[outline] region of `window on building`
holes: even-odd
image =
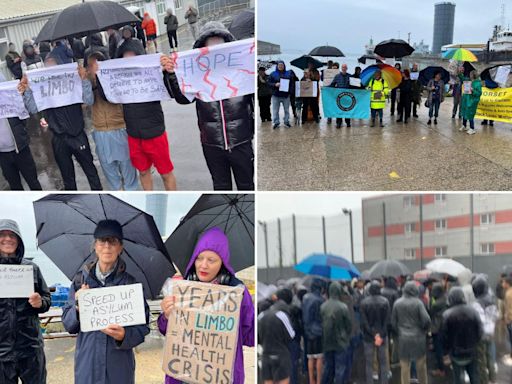
[[[183,7],[183,0],[174,0],[175,9],[179,9]]]
[[[441,203],[446,201],[446,194],[435,194],[435,202],[437,203]]]
[[[435,248],[435,257],[446,257],[447,255],[447,246],[440,246]]]
[[[161,15],[166,13],[166,1],[164,0],[157,0],[156,4],[157,12],[160,16]]]
[[[410,207],[414,206],[415,202],[415,196],[405,196],[403,202],[404,207]]]
[[[405,226],[405,233],[409,234],[415,232],[416,229],[415,224],[416,223],[406,223]]]
[[[404,250],[404,258],[407,259],[416,259],[416,249],[414,248],[407,248],[405,249]]]
[[[446,230],[447,226],[447,224],[446,219],[437,219],[435,222],[435,227],[436,231],[442,231]]]
[[[8,46],[9,43],[7,35],[7,29],[5,28],[0,28],[0,61],[4,61],[9,49]]]
[[[495,253],[495,248],[494,243],[484,243],[480,244],[480,250],[482,255],[491,255]]]
[[[494,224],[494,215],[495,214],[491,213],[480,214],[480,221],[481,225],[489,225]]]

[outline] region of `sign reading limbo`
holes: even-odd
[[[188,383],[209,383],[228,384],[232,383],[232,373],[236,351],[238,335],[240,307],[243,295],[243,288],[187,281],[173,281],[172,290],[169,294],[176,296],[176,308],[169,317],[163,367],[164,371],[170,376]]]
[[[325,116],[331,118],[344,118],[367,119],[370,117],[370,91],[359,89],[349,89],[324,87],[321,91],[323,108]]]

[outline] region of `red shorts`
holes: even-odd
[[[147,171],[154,165],[160,175],[169,173],[173,171],[174,167],[170,157],[170,152],[167,137],[167,133],[164,133],[156,138],[146,139],[134,138],[128,135],[128,141],[130,157],[132,165],[140,172]]]

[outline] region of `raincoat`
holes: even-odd
[[[400,360],[414,360],[418,359],[426,354],[426,335],[430,325],[431,321],[424,305],[419,298],[419,290],[414,281],[410,281],[405,284],[403,292],[403,297],[397,300],[392,310],[391,323],[393,329],[398,335],[398,349]]]
[[[475,116],[482,92],[482,87],[480,78],[472,81],[471,85],[472,89],[472,94],[463,94],[461,104],[462,115],[463,119],[469,120],[473,120]],[[462,73],[459,77],[463,80],[468,80],[463,78]]]
[[[69,292],[68,300],[63,310],[62,321],[65,328],[70,334],[78,334],[75,355],[75,384],[135,384],[135,361],[133,348],[144,342],[145,337],[150,331],[149,326],[149,307],[145,301],[146,324],[124,327],[126,333],[122,343],[100,331],[80,332],[80,322],[79,313],[76,308],[75,293],[83,284],[88,284],[90,288],[108,287],[133,284],[137,283],[134,277],[127,273],[125,263],[120,257],[114,270],[106,279],[104,286],[95,275],[96,261],[83,266],[74,279]]]
[[[320,306],[320,314],[322,319],[323,333],[323,352],[346,350],[349,345],[352,327],[349,311],[347,305],[341,302],[342,288],[338,282],[334,282],[330,284],[329,291],[329,299]]]
[[[239,327],[239,333],[233,372],[233,384],[244,384],[245,376],[243,357],[243,346],[253,347],[255,340],[255,315],[254,308],[250,294],[245,286],[240,310]],[[215,251],[221,258],[224,266],[231,275],[229,286],[243,286],[243,283],[235,277],[235,273],[230,263],[230,255],[228,238],[219,228],[212,228],[203,234],[196,246],[185,272],[184,276],[187,276],[194,265],[196,259],[200,253],[206,250]],[[158,326],[161,333],[165,335],[167,330],[168,321],[163,313],[158,317]],[[178,384],[182,382],[166,375],[165,384]]]
[[[14,364],[20,364],[23,359],[30,362],[27,373],[31,378],[31,383],[38,384],[44,384],[46,380],[45,361],[43,339],[40,329],[38,314],[48,311],[51,304],[51,296],[45,281],[38,266],[30,261],[24,259],[24,245],[18,225],[12,220],[0,220],[0,230],[8,230],[17,234],[19,243],[14,257],[0,257],[0,265],[33,265],[34,285],[34,291],[40,294],[42,301],[42,308],[35,308],[30,305],[27,298],[0,298],[0,382],[2,382],[4,375],[8,377],[16,376]]]

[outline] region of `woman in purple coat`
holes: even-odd
[[[230,264],[229,242],[223,231],[218,228],[212,228],[203,234],[196,245],[195,249],[184,274],[186,280],[198,281],[206,283],[234,286],[244,286],[242,282],[235,277],[235,273]],[[254,307],[248,290],[245,286],[244,293],[240,310],[239,333],[233,373],[233,384],[244,384],[244,377],[243,346],[254,347],[255,335],[254,328],[255,314]],[[167,330],[168,318],[174,307],[175,300],[174,296],[167,296],[161,303],[162,312],[157,320],[160,332],[165,335]],[[165,384],[181,384],[179,380],[166,376]]]

